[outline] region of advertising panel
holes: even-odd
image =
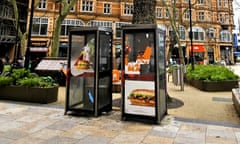
[[[143,81],[129,80],[125,80],[125,87],[127,87],[127,89],[125,89],[125,112],[129,114],[143,115],[148,116],[155,116],[155,96],[154,85],[155,85],[154,81]]]

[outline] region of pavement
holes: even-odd
[[[163,119],[160,124],[152,124],[135,121],[122,121],[120,108],[114,107],[111,112],[105,113],[98,117],[89,117],[68,115],[64,115],[65,93],[65,87],[59,87],[59,98],[57,102],[46,104],[37,104],[7,101],[0,101],[0,144],[161,144],[235,144],[240,144],[240,118],[237,114],[234,108],[231,99],[231,92],[204,92],[185,84],[183,91],[177,86],[172,83],[171,80],[167,83],[168,94],[173,98],[184,104],[168,110],[168,114]],[[113,99],[121,97],[120,93],[113,93]],[[240,65],[231,66],[231,68],[240,70]]]

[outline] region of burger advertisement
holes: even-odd
[[[143,115],[150,116],[154,116],[155,114],[155,97],[154,82],[152,81],[141,81],[125,80],[125,98],[124,96],[125,104],[125,112],[131,114]]]
[[[132,91],[128,97],[128,99],[132,105],[143,106],[150,106],[154,107],[155,105],[155,99],[154,90],[148,89],[136,89],[132,90]]]
[[[77,76],[81,75],[85,73],[93,72],[93,66],[94,50],[94,46],[90,42],[85,45],[82,45],[81,47],[81,43],[83,42],[79,41],[82,42],[78,44],[79,46],[80,44],[80,48],[78,47],[74,47],[72,48],[71,57],[71,73],[73,76]]]

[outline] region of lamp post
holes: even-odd
[[[31,4],[30,19],[29,23],[28,36],[28,40],[27,47],[26,51],[24,64],[24,68],[27,69],[29,68],[30,54],[30,49],[31,41],[31,37],[32,23],[33,19],[34,5],[34,0],[31,0]]]
[[[190,36],[191,50],[191,62],[192,70],[194,70],[194,63],[193,48],[193,43],[192,38],[193,40],[192,33],[192,17],[191,4],[191,0],[189,0],[189,9],[190,23],[190,33],[189,38]]]

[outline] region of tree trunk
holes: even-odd
[[[61,24],[64,18],[62,20],[62,17],[60,16],[58,17],[57,18],[55,24],[54,30],[53,32],[53,36],[52,47],[51,51],[50,56],[55,57],[57,57],[59,52],[59,40],[61,29]]]
[[[68,14],[70,11],[70,10],[76,2],[78,0],[61,0],[60,5],[61,9],[60,14],[57,18],[55,24],[54,28],[53,37],[52,47],[50,55],[52,57],[57,57],[59,52],[59,40],[61,29],[61,24],[64,19]]]
[[[154,24],[156,23],[155,12],[156,0],[134,0],[134,7],[133,18],[132,23],[135,24]]]

